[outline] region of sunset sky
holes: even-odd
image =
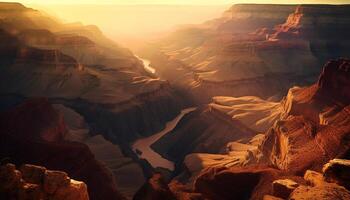
[[[224,11],[236,3],[266,3],[287,4],[318,3],[339,4],[350,3],[350,0],[293,0],[289,1],[269,0],[175,0],[6,0],[12,2],[19,2],[29,7],[44,11],[50,15],[55,17],[66,23],[76,22],[80,22],[86,25],[92,24],[97,26],[110,38],[132,49],[134,44],[139,45],[140,42],[147,41],[151,38],[157,37],[172,30],[180,25],[187,24],[197,24],[220,17]]]
[[[222,4],[245,3],[322,3],[337,4],[350,3],[350,0],[293,0],[289,1],[273,0],[238,0],[234,1],[230,0],[73,0],[75,1],[69,0],[49,0],[51,1],[45,0],[8,0],[11,2],[20,2],[28,4],[125,4],[129,5],[132,4],[186,4],[203,5]]]

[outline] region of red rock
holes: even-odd
[[[161,175],[162,174],[154,174],[148,181],[135,195],[133,199],[136,200],[154,200],[158,199],[167,200],[175,200],[175,196],[170,191],[168,186],[163,179]]]
[[[57,188],[57,189],[52,197],[53,200],[62,200],[60,199],[69,200],[87,200],[89,199],[87,191],[87,187],[85,183],[73,180],[70,180],[70,183],[66,186],[62,186]]]
[[[288,198],[291,193],[300,185],[292,180],[288,179],[280,179],[278,180],[273,181],[272,185],[273,189],[273,195],[277,197],[283,198],[284,199]]]
[[[0,119],[0,126],[2,131],[12,135],[23,139],[32,140],[41,140],[50,142],[59,141],[63,140],[65,134],[67,130],[66,126],[65,126],[63,117],[60,113],[56,112],[49,102],[47,98],[38,98],[36,99],[32,99],[27,101],[13,109],[5,113],[1,114]]]
[[[43,179],[41,180],[35,180],[37,184],[26,182],[26,180],[20,179],[21,175],[21,172],[17,170],[13,164],[8,164],[0,167],[0,199],[36,200],[42,199],[63,200],[61,199],[70,200],[88,200],[89,198],[86,184],[69,178],[65,172],[59,171],[54,171],[46,170],[44,167],[40,166],[25,164],[27,165],[22,166],[24,173],[30,173],[26,175],[33,181],[33,177],[36,179]],[[29,176],[27,175],[37,175],[39,174],[44,176]],[[44,170],[42,174],[42,170]]]
[[[41,190],[40,185],[28,183],[25,183],[19,188],[18,193],[18,199],[21,200],[31,200],[44,199],[44,194]]]
[[[8,157],[19,165],[27,163],[32,163],[36,165],[44,166],[49,169],[53,169],[66,172],[71,177],[76,180],[83,181],[87,184],[90,199],[124,199],[118,191],[113,178],[110,174],[94,157],[90,150],[86,145],[79,143],[62,141],[63,136],[66,129],[62,119],[55,109],[54,110],[46,99],[34,99],[26,102],[18,106],[12,110],[2,114],[0,122],[0,130],[2,130],[0,134],[0,157]]]
[[[343,187],[340,186],[335,184],[325,184],[325,185],[313,187],[305,186],[301,186],[295,189],[291,195],[290,195],[289,199],[294,200],[342,200],[346,200],[350,199],[350,192]]]
[[[7,193],[11,194],[16,192],[17,188],[19,188],[21,184],[21,174],[17,169],[16,171],[15,165],[11,164],[7,164],[3,166],[0,166],[0,194]]]
[[[350,59],[339,59],[337,60],[332,60],[327,63],[324,67],[317,84],[319,89],[317,94],[322,97],[327,97],[334,98],[338,102],[347,105],[350,103]]]
[[[315,171],[309,170],[307,170],[304,175],[304,178],[307,182],[309,184],[312,186],[316,186],[323,185],[325,181],[324,182],[323,175],[320,173]]]
[[[195,182],[194,191],[202,193],[205,198],[214,199],[228,200],[233,199],[261,199],[264,194],[272,192],[271,189],[271,183],[279,173],[278,171],[270,168],[258,167],[244,167],[246,168],[241,168],[219,169],[213,168],[203,172],[199,175]]]
[[[42,184],[45,174],[46,169],[45,167],[33,165],[25,164],[20,167],[20,170],[22,174],[22,177],[26,182],[36,184]]]
[[[54,194],[58,188],[62,187],[66,187],[69,186],[70,182],[70,178],[68,176],[65,172],[48,170],[44,172],[46,173],[45,174],[43,178],[43,186],[46,193],[50,194]]]
[[[350,61],[345,59],[339,59],[327,63],[324,68],[317,83],[309,87],[291,89],[284,101],[285,110],[287,115],[284,120],[280,120],[267,134],[267,136],[261,148],[265,156],[274,165],[281,169],[303,173],[308,169],[320,170],[325,162],[337,156],[345,156],[349,149],[349,144],[347,139],[350,129],[349,125],[350,121],[349,108],[350,100],[349,96],[350,86],[350,74],[348,68]]]
[[[328,182],[333,182],[345,187],[349,190],[350,188],[350,184],[349,186],[350,180],[350,160],[340,159],[332,159],[334,160],[330,160],[327,164],[325,164],[323,168],[323,172],[324,180]]]

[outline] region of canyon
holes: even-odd
[[[197,25],[190,25],[172,32],[165,37],[146,46],[137,53],[141,56],[150,60],[152,65],[157,71],[159,76],[167,80],[177,89],[186,91],[195,103],[209,103],[214,96],[257,96],[263,98],[282,98],[290,87],[308,85],[316,80],[323,64],[330,59],[341,57],[348,57],[349,41],[349,5],[338,6],[326,5],[256,5],[242,4],[233,6],[223,14],[220,18]]]
[[[283,5],[237,4],[225,11],[220,18],[209,20],[201,24],[183,25],[155,41],[142,43],[135,53],[108,38],[97,26],[78,23],[65,23],[42,12],[17,3],[2,3],[0,7],[0,111],[0,194],[21,199],[91,199],[180,200],[201,199],[211,200],[250,199],[254,200],[289,199],[349,199],[350,147],[349,139],[350,127],[350,60],[345,57],[350,57],[350,5]],[[49,191],[44,184],[57,186],[57,192]],[[27,176],[38,176],[34,172],[43,177],[34,181]],[[46,173],[55,177],[47,182]]]

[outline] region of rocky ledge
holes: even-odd
[[[0,199],[15,199],[19,200],[38,199],[54,199],[77,200],[88,200],[89,198],[86,183],[71,179],[65,172],[59,171],[48,170],[44,167],[40,166],[25,164],[20,167],[18,171],[14,165],[10,163],[0,166]]]

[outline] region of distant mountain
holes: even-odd
[[[223,14],[221,18],[215,19],[199,25],[194,25],[179,29],[160,40],[147,46],[140,54],[149,58],[152,64],[157,70],[160,76],[168,80],[177,87],[189,92],[196,102],[209,102],[212,96],[240,96],[251,95],[265,98],[283,96],[291,86],[309,84],[316,78],[322,64],[329,59],[349,56],[349,38],[350,6],[346,5],[335,6],[331,5],[269,5],[239,4],[233,6]]]

